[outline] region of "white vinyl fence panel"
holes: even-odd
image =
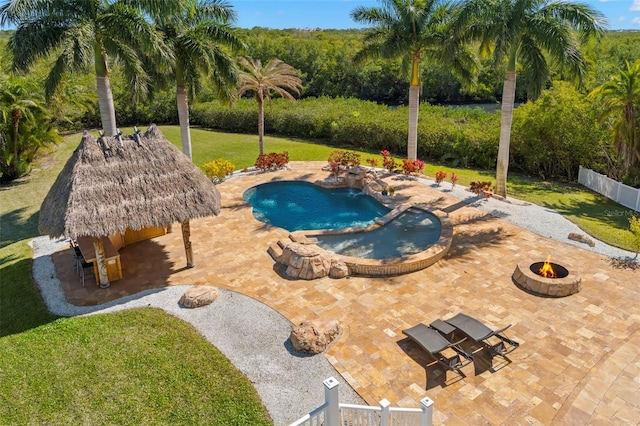
[[[624,206],[636,211],[640,211],[640,190],[618,182],[606,176],[580,166],[578,178],[579,183],[603,195]]]

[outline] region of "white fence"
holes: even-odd
[[[578,177],[578,182],[583,185],[607,197],[624,206],[640,212],[640,190],[618,182],[606,176],[580,166]]]
[[[433,402],[430,398],[426,397],[421,400],[421,408],[403,408],[391,407],[389,401],[385,399],[381,401],[379,407],[344,404],[339,403],[338,381],[331,377],[323,381],[325,389],[325,403],[298,420],[290,424],[290,426],[337,426],[347,424],[353,426],[432,426],[433,418]]]

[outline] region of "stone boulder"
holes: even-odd
[[[216,300],[218,296],[218,292],[217,288],[210,286],[193,286],[185,291],[185,293],[180,297],[179,303],[186,308],[195,308],[211,304],[212,302]]]
[[[344,262],[332,259],[329,273],[330,278],[343,278],[349,276],[349,268]]]
[[[308,245],[292,242],[283,248],[283,254],[279,257],[279,262],[287,267],[285,271],[286,275],[292,278],[298,278],[307,280],[311,280],[328,276],[331,266],[331,254],[314,245]]]
[[[303,353],[317,354],[322,352],[341,334],[341,328],[336,320],[318,320],[303,321],[298,327],[293,327],[290,336],[291,343],[296,351]]]
[[[572,240],[584,243],[590,246],[590,247],[594,247],[595,245],[594,241],[582,234],[574,233],[569,233],[568,237],[571,241]]]

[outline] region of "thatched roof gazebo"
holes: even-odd
[[[193,266],[188,220],[220,213],[220,193],[212,182],[187,157],[168,141],[155,125],[151,125],[146,132],[133,135],[95,138],[86,131],[79,146],[63,168],[43,202],[40,210],[39,231],[53,238],[64,236],[74,240],[86,236],[93,238],[101,286],[109,286],[104,264],[104,249],[100,247],[103,236],[108,236],[124,232],[128,229],[139,230],[145,227],[167,227],[176,222],[182,223],[188,266]]]

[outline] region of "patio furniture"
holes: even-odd
[[[449,319],[435,321],[429,326],[439,331],[446,336],[452,338],[455,330],[459,331],[471,340],[484,347],[492,353],[503,357],[518,347],[519,343],[510,339],[503,334],[511,325],[509,325],[498,330],[493,330],[488,327],[479,321],[462,313],[460,313]]]
[[[430,328],[424,324],[420,323],[415,326],[401,332],[407,336],[419,345],[436,361],[447,370],[454,370],[463,375],[459,369],[473,361],[473,357],[458,346],[465,338],[459,341],[452,343],[446,339],[434,329]],[[447,349],[451,349],[456,353],[451,357],[445,356],[442,352]]]
[[[74,264],[73,265],[74,272],[76,272],[81,278],[82,286],[85,287],[85,271],[87,268],[93,271],[93,264],[86,261],[79,247],[76,243],[72,241],[71,244],[71,250]]]

